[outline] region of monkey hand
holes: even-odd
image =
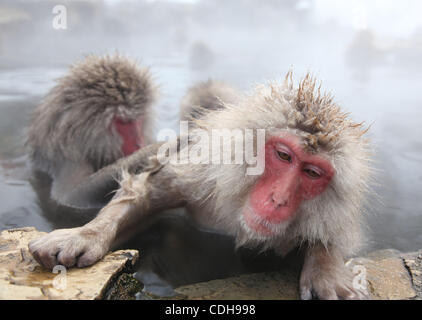
[[[302,300],[308,300],[315,298],[326,300],[369,300],[370,296],[366,289],[360,283],[354,283],[354,277],[351,271],[345,265],[342,258],[334,253],[328,254],[322,253],[314,253],[307,256],[301,273],[300,282],[300,295]]]
[[[37,262],[49,269],[53,269],[55,265],[63,265],[66,267],[78,266],[76,267],[85,267],[93,264],[102,258],[108,252],[111,242],[107,240],[104,234],[84,227],[69,229],[62,229],[56,230],[40,238],[33,240],[29,243],[29,250]]]

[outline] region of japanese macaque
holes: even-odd
[[[212,110],[218,110],[223,108],[224,104],[232,104],[238,99],[240,95],[238,91],[227,84],[219,81],[209,80],[208,81],[200,83],[190,88],[187,93],[182,99],[180,108],[181,120],[199,119],[205,112]]]
[[[115,162],[119,158],[129,155],[153,141],[153,114],[151,106],[156,96],[156,88],[152,81],[148,69],[139,67],[135,62],[118,55],[108,56],[92,56],[73,66],[68,74],[59,80],[57,85],[52,89],[33,113],[27,139],[33,168],[47,173],[52,179],[51,198],[66,206],[68,193],[85,178],[101,168]]]
[[[200,226],[219,230],[233,236],[238,246],[273,248],[283,256],[298,246],[306,252],[300,279],[300,294],[303,299],[363,299],[367,297],[365,290],[352,284],[353,275],[344,263],[344,259],[358,250],[361,240],[362,208],[371,175],[369,143],[363,136],[366,131],[362,124],[355,123],[343,112],[330,96],[315,88],[315,79],[308,75],[295,88],[290,72],[284,82],[259,86],[250,94],[242,96],[233,104],[223,104],[223,108],[204,113],[189,133],[189,144],[177,143],[177,153],[171,154],[171,143],[148,146],[127,158],[94,174],[79,190],[73,198],[77,206],[93,197],[99,201],[110,190],[104,187],[117,176],[120,186],[113,198],[100,212],[96,218],[82,227],[71,229],[59,229],[29,243],[30,251],[38,262],[50,269],[57,265],[84,267],[95,263],[114,247],[136,232],[146,219],[165,209],[184,206]],[[254,130],[252,152],[256,157],[256,165],[262,159],[264,166],[260,172],[248,174],[253,164],[249,161],[225,163],[183,161],[199,150],[195,141],[204,139],[204,132],[212,136],[214,129],[239,130],[245,134],[232,134],[228,145],[246,145],[246,130]],[[220,153],[221,147],[213,147],[200,151],[204,159],[210,149],[210,157]],[[265,129],[262,144],[258,139],[260,129]]]

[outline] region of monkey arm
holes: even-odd
[[[58,203],[66,205],[69,201],[68,197],[73,195],[75,191],[88,177],[94,174],[92,166],[86,163],[77,163],[70,161],[64,161],[61,166],[61,170],[55,175],[51,186],[51,190],[50,197]]]
[[[324,246],[322,243],[317,243],[310,246],[306,249],[304,263],[301,274],[300,281],[300,294],[302,299],[309,300],[315,297],[322,299],[336,300],[339,299],[369,299],[368,293],[360,288],[355,288],[353,281],[353,273],[344,265],[344,257],[340,249],[333,245]]]
[[[93,208],[102,208],[110,201],[114,192],[118,189],[122,171],[126,170],[130,173],[138,173],[149,168],[151,164],[151,157],[154,157],[162,143],[156,143],[145,147],[139,150],[130,156],[120,159],[115,163],[101,169],[95,173],[92,173],[92,168],[82,169],[80,165],[74,166],[70,163],[66,163],[64,168],[58,177],[55,177],[54,182],[52,186],[51,197],[60,204],[70,207],[82,209]]]
[[[154,167],[150,167],[149,170],[133,175],[124,174],[120,183],[121,186],[109,204],[102,209],[97,217],[84,227],[94,229],[102,232],[106,231],[113,238],[109,246],[116,246],[130,238],[132,234],[139,230],[139,224],[146,216],[168,209],[179,207],[186,205],[185,201],[180,191],[184,188],[177,176],[169,170],[167,166],[158,164]]]
[[[87,224],[78,228],[56,230],[40,238],[30,242],[29,247],[30,252],[39,263],[50,269],[59,264],[69,267],[75,266],[82,267],[91,265],[103,257],[111,247],[127,239],[137,230],[143,218],[161,210],[183,206],[185,202],[180,192],[184,186],[177,180],[177,176],[165,165],[160,165],[138,174],[123,174],[120,188],[110,203],[101,210],[97,217]]]

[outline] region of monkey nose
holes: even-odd
[[[289,202],[288,199],[289,199],[288,195],[277,195],[274,193],[272,193],[271,197],[271,201],[275,208],[283,207],[288,206]]]

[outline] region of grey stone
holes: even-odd
[[[0,235],[0,299],[134,299],[137,291],[136,297],[143,299],[160,299],[150,290],[146,290],[131,274],[134,265],[138,258],[138,250],[122,250],[107,254],[102,260],[90,267],[81,269],[73,268],[65,271],[66,287],[61,287],[61,273],[54,274],[40,266],[32,257],[28,251],[27,246],[29,241],[44,234],[33,228],[22,228],[3,231]],[[402,253],[396,250],[383,250],[370,253],[364,257],[354,258],[347,262],[347,266],[353,271],[358,270],[361,277],[367,281],[369,291],[373,299],[422,299],[422,251],[410,253]],[[184,286],[174,289],[174,294],[170,299],[216,299],[220,300],[233,299],[275,299],[286,300],[299,299],[299,268],[288,268],[279,272],[268,272],[248,274]]]

